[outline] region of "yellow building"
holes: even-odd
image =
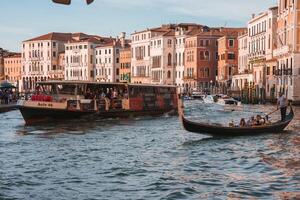
[[[131,81],[131,48],[129,47],[127,48],[123,48],[125,49],[120,50],[120,82],[126,82],[130,83]]]

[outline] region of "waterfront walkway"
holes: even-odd
[[[0,104],[0,113],[6,112],[17,109],[17,104],[16,103],[12,103],[10,104]]]

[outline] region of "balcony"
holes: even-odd
[[[286,45],[284,46],[283,46],[274,50],[273,52],[273,56],[276,57],[282,56],[282,55],[290,53],[290,46]]]
[[[275,72],[274,75],[277,76],[288,75],[292,75],[292,73],[293,73],[291,68],[287,68],[289,69],[278,69],[273,72]]]
[[[263,50],[259,51],[256,51],[252,53],[249,54],[249,59],[254,59],[252,60],[257,59],[264,57],[266,54],[267,53]]]
[[[58,74],[62,74],[65,72],[62,70],[50,70],[49,72],[48,70],[48,75],[54,75]]]
[[[40,71],[32,71],[27,73],[29,74],[27,75],[44,75],[44,72]]]

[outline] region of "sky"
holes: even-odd
[[[72,4],[68,6],[52,3],[52,0],[0,0],[0,47],[13,51],[20,51],[21,42],[28,39],[51,32],[81,32],[103,36],[111,36],[116,37],[121,32],[125,31],[128,37],[132,32],[143,30],[147,28],[156,27],[162,24],[187,22],[203,24],[209,26],[245,27],[247,22],[253,13],[258,14],[277,4],[277,0],[94,0],[94,4],[86,5],[84,0],[72,0]]]

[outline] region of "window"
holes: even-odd
[[[167,78],[170,79],[171,77],[171,72],[169,70],[167,73]]]
[[[206,40],[206,44],[204,45],[209,46],[209,40]]]
[[[171,66],[172,64],[172,56],[170,52],[168,55],[168,66]]]
[[[53,42],[53,47],[56,47],[56,42]]]
[[[119,58],[116,58],[116,63],[119,63]]]
[[[87,49],[87,45],[84,45],[84,49]]]
[[[234,45],[234,40],[233,39],[229,39],[229,47],[233,47]]]
[[[209,60],[210,59],[210,55],[209,51],[205,51],[205,60]]]
[[[233,60],[235,59],[235,54],[233,53],[228,53],[228,59]]]
[[[53,57],[56,57],[56,53],[57,52],[53,51]]]

